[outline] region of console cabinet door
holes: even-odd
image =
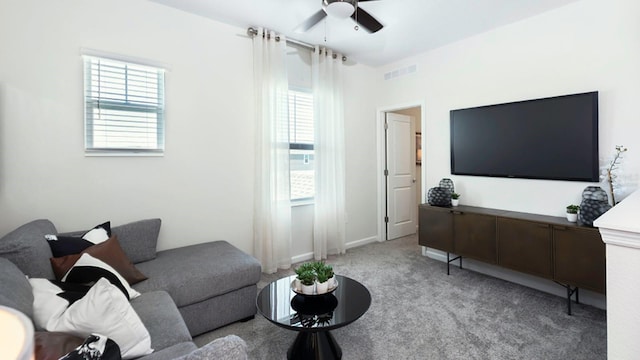
[[[495,264],[497,259],[496,252],[496,216],[484,215],[463,212],[453,211],[454,237],[454,253],[460,255]]]
[[[529,221],[506,218],[498,218],[498,264],[511,269],[522,272],[551,279],[553,278],[552,248],[552,235],[551,226],[547,224]]]
[[[564,284],[568,284],[602,293],[605,293],[606,286],[605,282],[606,274],[605,246],[597,229],[588,229],[573,227],[553,226],[554,269],[554,280]]]
[[[419,244],[428,247],[448,252],[453,252],[453,216],[448,208],[439,208],[426,205],[421,205],[419,209]]]

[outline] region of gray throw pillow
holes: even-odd
[[[155,218],[138,221],[114,227],[111,230],[113,235],[117,235],[120,245],[131,261],[131,262],[136,263],[152,260],[156,257],[156,252],[157,242],[161,224],[161,219]]]
[[[55,278],[49,260],[52,256],[51,250],[45,238],[45,234],[56,234],[56,227],[48,220],[40,219],[23,225],[0,239],[0,256],[8,259],[16,265],[22,272],[30,277],[53,279]]]

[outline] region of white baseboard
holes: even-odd
[[[292,262],[292,264],[294,264],[306,261],[312,260],[314,259],[314,255],[313,252],[308,252],[310,253],[306,253],[294,256],[291,260]]]
[[[371,237],[370,237],[350,242],[346,243],[346,249],[349,249],[365,245],[376,242],[378,242],[378,238],[375,236]]]
[[[566,289],[554,282],[553,281],[530,275],[467,258],[463,258],[462,263],[463,269],[467,269],[515,283],[558,296],[566,298]],[[586,304],[602,309],[606,309],[606,296],[602,294],[597,293],[584,289],[580,289],[580,302]],[[422,247],[422,255],[446,263],[446,252],[424,247]],[[458,267],[459,261],[457,260],[451,263],[452,269]],[[450,259],[458,255],[451,254]]]
[[[349,242],[344,245],[347,250],[358,247],[379,241],[377,237],[373,236],[374,237],[370,237],[362,239]],[[314,252],[308,252],[291,257],[292,264],[301,263],[299,262],[309,261],[314,259]],[[334,251],[329,251],[329,254],[336,253],[335,249]]]

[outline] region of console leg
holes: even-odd
[[[576,303],[580,304],[579,303],[579,289],[580,288],[576,287],[572,289],[570,285],[565,285],[565,286],[567,290],[567,309],[568,315],[572,315],[571,306],[571,298],[574,293],[576,294]]]
[[[459,260],[459,268],[462,269],[462,256],[458,256],[452,259],[450,259],[450,254],[451,253],[447,252],[447,275],[450,275],[450,263],[456,260]]]
[[[571,308],[571,297],[572,293],[571,288],[568,284],[566,287],[567,291],[567,309],[568,315],[572,315]]]

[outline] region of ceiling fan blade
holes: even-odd
[[[324,10],[320,10],[307,19],[302,23],[295,28],[296,33],[297,32],[306,32],[317,24],[327,16],[326,12]]]
[[[357,7],[355,12],[350,16],[354,20],[368,31],[374,33],[382,29],[383,25],[379,22],[371,15],[367,12],[359,7]]]

